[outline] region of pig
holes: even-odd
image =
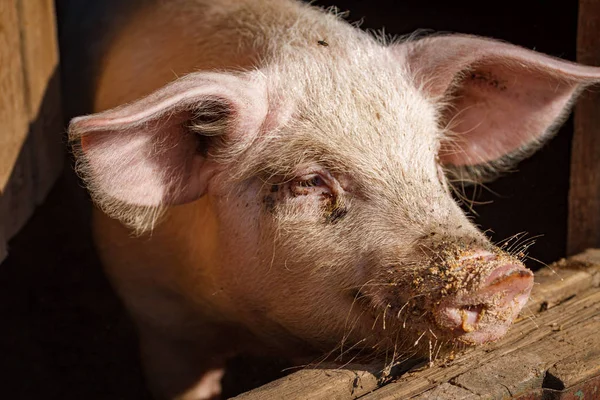
[[[94,240],[107,274],[136,324],[148,383],[157,398],[204,399],[219,395],[225,360],[238,353],[280,354],[298,361],[324,354],[343,362],[358,355],[379,358],[392,364],[401,358],[434,354],[457,345],[479,345],[501,339],[526,303],[533,285],[533,273],[523,265],[523,252],[495,246],[471,221],[452,195],[454,182],[486,182],[511,168],[551,138],[584,88],[600,81],[600,69],[565,61],[492,39],[459,34],[413,36],[392,40],[358,30],[335,12],[292,0],[157,0],[136,8],[111,38],[99,64],[94,96],[94,113],[73,118],[68,129],[79,172],[97,206],[93,219]]]

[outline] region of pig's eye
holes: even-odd
[[[299,186],[304,187],[314,187],[324,185],[322,178],[318,176],[314,176],[314,177],[305,180],[301,180],[298,182]]]
[[[313,174],[301,177],[294,180],[290,183],[290,188],[292,195],[297,196],[306,195],[314,193],[319,194],[329,194],[330,190],[327,184],[324,179],[320,176],[316,174]]]

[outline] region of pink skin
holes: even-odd
[[[553,133],[556,118],[567,118],[564,114],[577,93],[573,86],[598,79],[596,68],[567,63],[520,48],[510,48],[501,43],[490,43],[486,39],[473,36],[439,37],[425,40],[431,44],[409,60],[411,67],[426,78],[426,87],[432,96],[443,95],[448,89],[448,82],[455,78],[457,73],[469,66],[461,85],[453,89],[452,107],[460,112],[460,118],[454,120],[452,115],[450,128],[460,142],[460,150],[450,142],[444,143],[439,155],[443,162],[455,165],[470,165],[493,161],[528,144],[532,138],[525,132],[538,132],[538,141]],[[525,71],[536,71],[532,75]]]
[[[226,358],[237,352],[269,350],[288,355],[343,354],[346,348],[428,354],[427,339],[478,344],[500,339],[525,304],[534,279],[517,258],[493,246],[470,221],[452,197],[444,171],[459,171],[461,179],[479,180],[482,162],[502,166],[531,153],[564,119],[575,96],[586,86],[600,81],[600,70],[559,60],[505,43],[463,35],[447,35],[386,46],[338,19],[297,2],[280,0],[174,0],[154,3],[133,15],[102,56],[94,114],[73,119],[69,129],[82,175],[99,210],[94,217],[95,242],[107,272],[139,328],[148,379],[159,396],[200,400],[219,392],[218,379]]]

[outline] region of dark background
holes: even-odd
[[[0,379],[3,399],[148,399],[137,357],[137,345],[134,330],[121,304],[109,287],[94,253],[89,230],[90,203],[71,169],[71,159],[67,154],[64,173],[46,200],[19,235],[10,242],[10,256],[0,267]],[[363,28],[385,28],[389,34],[404,34],[420,28],[491,36],[572,61],[575,55],[577,12],[577,0],[572,0],[553,5],[541,0],[495,2],[432,0],[378,0],[360,1],[340,0],[335,2],[317,1],[317,5],[337,5],[342,10],[350,10],[349,21],[364,18]],[[498,196],[484,191],[478,198],[479,202],[493,200],[493,204],[475,207],[480,216],[475,220],[484,229],[493,229],[493,240],[500,240],[518,232],[528,232],[530,236],[543,234],[529,253],[532,257],[549,263],[565,254],[570,143],[573,122],[569,120],[555,139],[534,156],[520,165],[520,171],[488,185]],[[116,1],[57,0],[65,105],[65,128],[69,118],[86,108],[85,98],[71,99],[86,93],[85,83],[76,79],[74,71],[81,69],[77,59],[89,49],[90,36],[100,34],[94,20],[112,20],[118,13],[109,9]],[[277,373],[279,367],[268,367],[256,361],[237,360],[233,374],[227,377],[229,395],[244,390]],[[532,261],[529,266],[536,269],[540,265]],[[82,17],[91,11],[91,19]]]

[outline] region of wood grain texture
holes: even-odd
[[[20,0],[19,5],[20,22],[22,33],[23,62],[26,79],[26,89],[28,114],[30,123],[31,150],[35,164],[32,179],[35,191],[35,201],[38,205],[44,198],[61,170],[63,154],[63,144],[61,135],[64,131],[62,124],[60,88],[60,83],[58,71],[59,59],[54,6],[54,0]]]
[[[3,126],[0,135],[0,192],[3,192],[11,175],[16,160],[26,137],[28,121],[25,105],[25,81],[21,51],[19,20],[17,5],[15,1],[1,1],[0,6],[0,67],[0,115]]]
[[[541,399],[548,388],[546,380],[551,379],[554,387],[568,388],[582,383],[599,374],[600,336],[600,250],[591,249],[567,260],[561,260],[536,273],[536,283],[530,300],[520,319],[501,341],[462,352],[451,358],[437,360],[432,366],[424,365],[414,368],[383,387],[379,387],[377,366],[362,367],[361,390],[353,390],[352,383],[361,369],[358,365],[354,371],[345,370],[317,369],[300,371],[242,395],[238,399],[356,399],[373,400],[420,399],[459,400],[522,398]]]
[[[466,389],[460,387],[453,384],[447,383],[443,383],[432,390],[422,394],[414,398],[414,400],[421,400],[442,399],[465,400],[473,400],[478,398],[479,396]]]
[[[589,247],[600,247],[600,91],[595,88],[586,92],[578,102],[575,108],[574,124],[574,133],[572,145],[570,186],[569,193],[568,242],[567,249],[569,254],[575,254]],[[577,47],[577,62],[589,65],[600,66],[600,0],[579,0],[579,13]]]
[[[27,134],[28,120],[25,107],[23,66],[22,62],[18,12],[16,3],[12,1],[2,1],[0,5],[0,119],[3,128],[0,132],[0,261],[7,255],[6,242],[10,237],[14,229],[13,224],[13,218],[10,211],[10,201],[7,187]],[[17,177],[15,184],[20,185]]]
[[[575,360],[585,360],[590,348],[600,349],[600,335],[596,335],[600,328],[600,293],[597,277],[600,272],[600,250],[589,250],[568,260],[562,260],[536,273],[536,285],[532,293],[532,301],[523,314],[524,318],[513,326],[507,335],[499,342],[471,350],[456,356],[454,361],[440,363],[433,367],[411,372],[402,376],[396,381],[364,397],[367,400],[410,399],[419,396],[426,396],[440,384],[449,383],[468,390],[477,398],[500,399],[520,395],[543,388],[541,378],[547,370],[564,362],[571,363]],[[503,375],[492,382],[487,383],[488,391],[484,393],[484,382],[490,374]],[[579,384],[578,378],[570,378],[569,385]],[[548,302],[548,307],[539,307],[543,302]],[[512,374],[512,370],[519,370],[520,374]],[[450,397],[439,397],[439,399],[454,399]],[[541,376],[535,372],[541,370]]]
[[[354,399],[369,392],[377,387],[376,368],[371,368],[367,366],[358,366],[355,370],[350,366],[343,369],[310,369],[302,370],[291,375],[277,380],[234,398],[238,400],[270,400],[287,399],[291,400],[346,399]]]
[[[541,314],[537,318],[524,320],[515,326],[504,339],[496,344],[473,350],[457,356],[454,362],[440,364],[430,368],[412,372],[401,377],[398,381],[383,387],[364,397],[365,400],[411,399],[435,389],[437,385],[444,383],[456,384],[481,398],[492,399],[503,399],[509,396],[525,395],[528,391],[540,388],[546,370],[572,357],[581,360],[588,349],[600,347],[600,337],[597,333],[600,328],[600,291],[596,287],[580,294],[575,298]],[[490,366],[503,377],[492,384],[486,380],[490,373]],[[488,385],[488,392],[483,392],[486,381]],[[511,370],[519,370],[520,374],[511,374]],[[578,383],[572,379],[571,384]]]
[[[0,2],[0,87],[0,119],[3,123],[0,139],[0,261],[6,256],[7,250],[6,242],[19,231],[32,214],[36,206],[42,202],[61,171],[64,154],[62,139],[63,131],[60,104],[60,95],[58,73],[58,52],[55,23],[54,4],[53,0],[9,0]]]

